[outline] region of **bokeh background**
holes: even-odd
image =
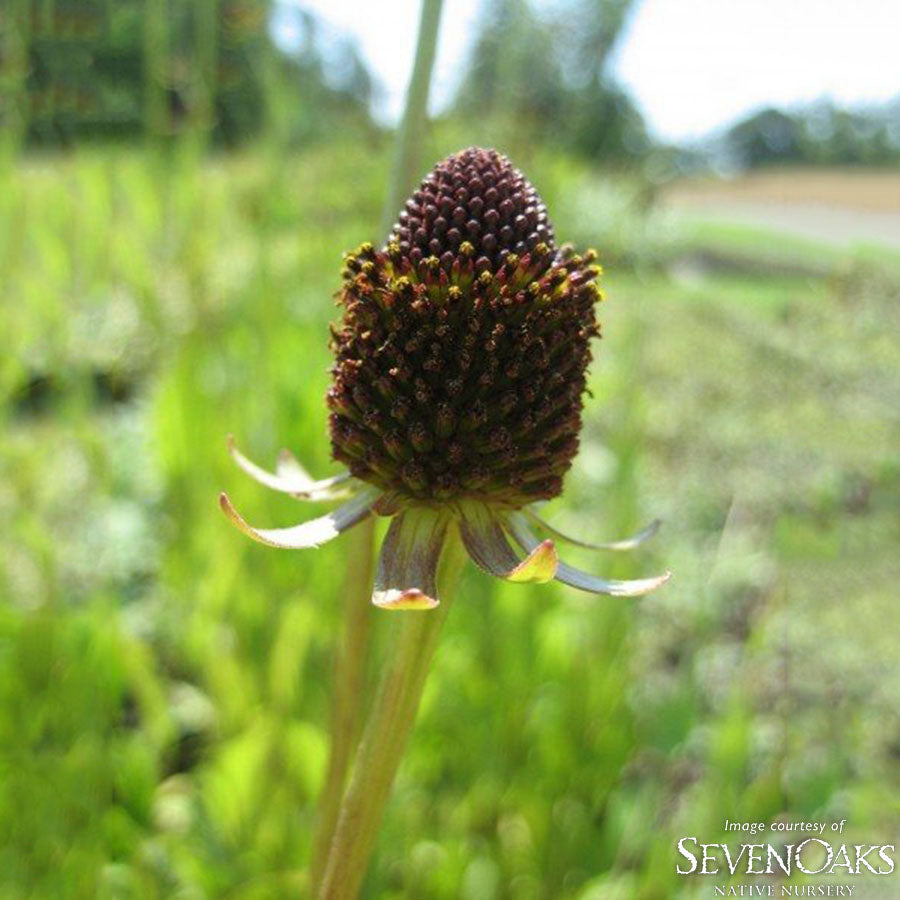
[[[677,838],[723,839],[723,820],[848,819],[847,841],[896,844],[900,817],[900,596],[900,103],[886,45],[894,4],[775,5],[613,0],[447,0],[420,175],[439,157],[469,144],[497,145],[541,191],[561,237],[599,250],[608,289],[580,456],[548,518],[585,538],[612,539],[662,516],[664,531],[635,557],[578,558],[585,567],[623,578],[673,569],[668,586],[641,601],[590,597],[559,586],[507,586],[467,569],[365,886],[367,898],[575,898],[585,900],[711,896],[713,882],[675,876]],[[232,0],[5,0],[0,15],[0,898],[258,898],[303,896],[316,802],[327,754],[331,667],[341,625],[342,541],[315,552],[278,552],[247,542],[215,510],[223,487],[253,522],[291,524],[302,510],[249,482],[226,458],[226,433],[263,463],[287,445],[320,477],[334,472],[326,439],[327,334],[343,251],[379,234],[397,119],[413,55],[418,4]],[[376,615],[372,680],[394,619]],[[867,896],[898,896],[896,878],[863,879]]]

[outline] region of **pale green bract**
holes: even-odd
[[[397,510],[383,492],[344,473],[324,480],[314,481],[288,451],[282,451],[275,473],[262,468],[243,455],[229,437],[229,451],[239,467],[262,485],[307,501],[346,500],[342,505],[325,515],[287,528],[257,528],[246,522],[223,492],[219,503],[230,520],[249,537],[270,546],[287,549],[306,549],[320,546],[372,515],[390,515],[391,521],[380,551],[372,599],[376,606],[386,609],[432,609],[440,603],[436,574],[451,529],[456,529],[470,558],[486,573],[515,583],[557,581],[586,592],[616,596],[641,596],[667,582],[671,573],[635,580],[608,580],[580,570],[560,560],[554,539],[590,549],[616,551],[632,550],[657,533],[658,519],[629,539],[593,544],[570,538],[544,521],[531,506],[518,511],[472,499],[443,504],[404,505]],[[529,522],[549,536],[542,539],[532,531]]]

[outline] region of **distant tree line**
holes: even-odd
[[[830,102],[822,102],[794,111],[767,108],[748,116],[727,130],[721,140],[713,144],[712,155],[740,168],[752,168],[775,164],[890,166],[900,164],[900,96],[893,101],[882,105],[856,109],[842,108]]]

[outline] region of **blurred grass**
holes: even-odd
[[[506,586],[467,570],[367,883],[367,897],[655,898],[702,895],[709,886],[674,877],[674,842],[686,833],[717,841],[724,819],[847,818],[857,840],[888,841],[900,825],[897,599],[900,490],[900,354],[896,345],[900,284],[892,262],[879,254],[845,255],[734,231],[684,234],[656,212],[645,186],[627,173],[601,173],[536,149],[511,154],[543,193],[560,235],[597,246],[610,271],[581,455],[549,517],[584,536],[618,537],[660,514],[667,523],[652,547],[635,557],[579,561],[618,576],[674,570],[672,584],[641,602],[593,598],[561,588]],[[229,528],[214,507],[224,486],[253,521],[287,524],[304,514],[291,500],[257,489],[228,464],[223,439],[229,431],[261,462],[289,445],[317,475],[332,473],[325,434],[326,341],[342,251],[374,237],[388,165],[381,151],[338,144],[292,156],[265,148],[230,157],[97,149],[21,161],[0,174],[0,271],[3,305],[0,579],[0,897],[302,897],[315,797],[323,774],[332,647],[338,632],[341,543],[296,555],[255,546]],[[436,132],[431,158],[457,148],[456,135]]]

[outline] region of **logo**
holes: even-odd
[[[862,875],[888,876],[895,872],[895,848],[893,844],[852,843],[841,841],[846,820],[832,823],[822,822],[732,822],[725,820],[725,831],[743,832],[752,836],[772,835],[769,841],[732,843],[705,843],[695,836],[684,836],[677,841],[676,874],[683,876],[771,876],[794,879],[791,884],[768,883],[714,886],[714,896],[731,897],[769,896],[832,897],[853,897],[853,883],[802,884],[803,878],[810,876],[837,876],[843,879]]]

